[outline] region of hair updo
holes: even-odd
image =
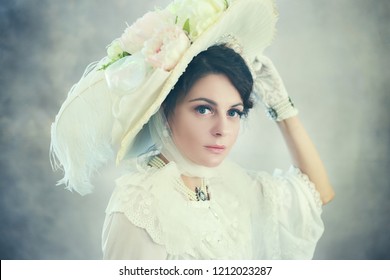
[[[194,57],[180,78],[163,103],[164,112],[167,119],[171,116],[178,102],[182,100],[191,89],[196,82],[202,78],[210,74],[221,74],[226,76],[239,93],[243,102],[245,117],[253,106],[253,100],[251,99],[251,95],[253,88],[253,78],[249,69],[244,59],[235,51],[225,45],[214,45]]]

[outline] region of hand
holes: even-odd
[[[267,108],[268,114],[271,118],[277,121],[280,121],[284,119],[289,118],[298,114],[298,110],[294,106],[290,99],[286,90],[283,82],[280,76],[272,62],[268,57],[262,56],[256,59],[258,60],[253,65],[256,77],[255,78],[255,84],[254,82],[255,91],[260,94],[262,101]]]

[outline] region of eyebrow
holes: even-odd
[[[206,98],[196,98],[191,100],[187,101],[189,102],[202,101],[204,101],[214,106],[215,106],[219,105],[214,101],[210,99]],[[242,102],[235,104],[230,107],[244,106]]]

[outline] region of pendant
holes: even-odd
[[[204,191],[197,187],[196,186],[195,191],[197,200],[206,201],[208,196],[206,195]]]

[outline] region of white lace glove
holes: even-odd
[[[298,114],[298,110],[294,106],[294,105],[289,97],[282,80],[280,76],[272,62],[268,57],[262,56],[258,57],[253,66],[255,73],[255,77],[254,84],[255,90],[261,97],[262,101],[266,107],[268,116],[272,119],[276,121],[281,121],[285,119],[289,118]]]

